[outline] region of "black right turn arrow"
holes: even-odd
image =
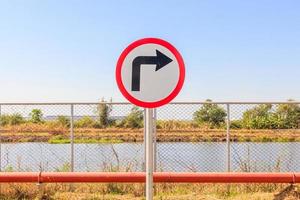
[[[173,61],[173,60],[164,54],[157,50],[156,51],[156,56],[139,56],[134,59],[132,63],[132,81],[131,90],[134,91],[140,91],[140,73],[141,65],[156,65],[156,67],[155,71],[157,71]]]

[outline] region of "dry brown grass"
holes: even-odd
[[[160,200],[189,200],[204,199],[219,200],[223,199],[234,200],[272,200],[270,199],[282,200],[286,199],[293,200],[298,198],[297,187],[288,190],[289,185],[283,184],[231,184],[229,188],[227,184],[177,184],[164,183],[155,185],[155,199]],[[131,199],[136,200],[140,200],[144,199],[144,188],[143,184],[116,184],[112,183],[102,184],[81,184],[43,184],[39,186],[35,184],[1,184],[1,199],[70,199],[86,200],[99,199],[106,199],[127,200]],[[288,193],[284,193],[287,189]],[[277,195],[283,193],[285,195]]]
[[[35,142],[47,142],[51,137],[59,135],[65,136],[65,138],[69,138],[69,129],[65,127],[56,125],[50,123],[40,124],[27,123],[19,125],[2,127],[2,141],[7,142],[22,142],[26,141]],[[161,142],[215,142],[226,141],[226,131],[223,129],[210,129],[206,127],[197,128],[193,127],[184,127],[172,128],[172,129],[165,127],[166,128],[157,129],[157,140]],[[282,129],[266,130],[231,129],[231,140],[236,141],[241,141],[268,142],[273,141],[277,142],[300,141],[300,129],[292,129],[284,130]],[[119,140],[125,142],[143,142],[143,129],[109,128],[102,129],[90,128],[75,128],[75,138],[82,139],[90,139]]]

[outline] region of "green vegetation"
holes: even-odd
[[[142,128],[143,126],[143,111],[141,110],[137,107],[133,107],[130,114],[127,116],[117,124],[118,127],[127,128]]]
[[[21,116],[23,115],[16,113],[18,114],[6,115],[1,115],[0,120],[0,125],[3,126],[12,126],[21,124],[25,122],[25,119]]]
[[[194,113],[194,121],[199,124],[207,124],[211,127],[209,128],[220,128],[223,124],[224,126],[226,115],[227,115],[225,110],[216,104],[213,104],[211,100],[207,100],[207,103],[202,106],[199,110]]]
[[[230,127],[233,129],[296,129],[300,128],[300,106],[297,104],[290,103],[288,104],[280,104],[275,108],[270,104],[261,104],[245,111],[240,119],[232,120]],[[225,122],[227,115],[225,109],[209,100],[196,111],[193,114],[193,120],[157,120],[157,128],[160,129],[170,130],[183,129],[207,128],[214,129],[224,129],[226,125]],[[137,107],[133,107],[130,113],[121,120],[114,120],[109,117],[112,110],[111,104],[107,104],[103,99],[96,108],[97,119],[87,116],[82,117],[74,122],[74,128],[93,128],[97,129],[116,128],[122,128],[137,129],[143,127],[143,111]],[[29,123],[38,124],[45,124],[52,128],[59,127],[70,128],[70,119],[64,116],[60,116],[56,119],[51,121],[43,121],[43,112],[39,109],[33,109],[30,114],[30,119],[26,121],[21,114],[2,115],[0,118],[0,126],[12,126]]]
[[[55,172],[70,172],[71,170],[71,164],[68,162],[64,163],[61,167],[55,169]]]
[[[300,109],[299,105],[295,104],[284,104],[278,105],[277,109],[273,110],[271,104],[267,104],[263,105],[260,105],[248,110],[247,111],[243,113],[242,122],[242,128],[255,129],[291,129],[300,128]]]
[[[81,138],[79,139],[75,138],[74,141],[74,143],[120,143],[124,142],[122,140],[114,139],[103,139],[85,138]],[[70,143],[70,139],[62,135],[52,136],[48,141],[48,143],[55,144],[68,144]]]
[[[4,172],[13,172],[14,170],[13,166],[11,165],[9,165],[5,167]]]
[[[35,123],[42,123],[43,121],[42,119],[43,115],[42,111],[39,109],[33,109],[29,115],[31,119],[30,118],[30,122]]]
[[[239,129],[243,128],[243,124],[242,120],[231,120],[230,124],[230,128],[233,129]]]
[[[235,141],[256,142],[292,142],[300,140],[300,106],[297,104],[290,103],[286,104],[280,104],[275,107],[269,104],[262,104],[254,106],[240,114],[238,119],[231,120],[231,140]],[[139,142],[143,141],[143,135],[141,129],[143,126],[143,110],[137,107],[133,107],[128,115],[116,120],[112,120],[109,116],[113,108],[103,101],[97,108],[97,117],[84,116],[74,121],[75,135],[75,143],[108,143],[131,142]],[[226,111],[220,106],[209,100],[193,113],[193,119],[187,120],[157,120],[157,140],[163,142],[218,142],[225,141]],[[28,119],[23,118],[21,114],[15,113],[10,115],[6,114],[0,116],[0,122],[3,142],[38,142],[63,143],[69,143],[68,135],[70,130],[70,121],[69,117],[63,116],[59,116],[53,120],[43,120],[43,114],[41,110],[37,109],[33,109],[30,114]],[[76,138],[85,138],[80,140]]]
[[[51,137],[48,141],[48,143],[55,144],[66,144],[70,143],[70,139],[65,137],[62,135],[58,135]]]
[[[95,123],[97,122],[90,117],[86,116],[85,116],[80,119],[76,121],[75,122],[74,126],[76,127],[74,128],[95,128],[97,123]]]
[[[67,128],[71,127],[70,126],[70,119],[68,117],[62,116],[58,116],[58,118],[56,120],[57,124]]]
[[[295,129],[300,128],[300,106],[296,104],[279,104],[275,110],[271,104],[261,104],[245,111],[243,114],[241,119],[231,121],[231,128],[236,129]],[[201,126],[207,125],[211,128],[220,128],[224,127],[225,123],[226,116],[226,112],[223,108],[216,104],[213,104],[211,100],[207,100],[208,103],[203,105],[199,110],[194,113],[194,122]]]
[[[105,128],[114,123],[112,119],[111,121],[109,118],[109,115],[112,110],[112,108],[111,104],[106,104],[103,98],[100,103],[97,107],[98,123],[96,125],[100,128]]]
[[[280,120],[279,125],[280,128],[287,128],[285,129],[292,128],[300,128],[300,106],[295,104],[283,104],[279,105],[276,112],[277,118],[281,119]]]
[[[243,113],[242,124],[244,128],[258,129],[262,129],[274,127],[273,121],[274,123],[273,117],[274,117],[271,112],[272,105],[270,104],[263,104],[250,109]]]

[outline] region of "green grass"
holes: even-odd
[[[101,139],[86,138],[82,139],[76,139],[75,138],[74,143],[91,143],[89,144],[96,143],[120,143],[124,142],[122,140],[112,139]],[[48,143],[53,144],[68,144],[70,143],[70,139],[65,138],[60,136],[53,136],[55,137],[51,137],[48,141]]]
[[[289,142],[300,142],[300,140],[296,138],[284,138],[286,137],[279,138],[275,138],[263,137],[259,137],[257,138],[251,138],[253,139],[246,138],[248,139],[242,138],[238,139],[237,143],[238,142],[260,142],[264,143],[271,142],[278,142],[282,143]]]

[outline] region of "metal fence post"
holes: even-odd
[[[231,149],[230,144],[230,104],[226,104],[227,115],[226,126],[226,135],[227,151],[227,172],[230,172],[231,170],[231,156],[230,147]]]
[[[71,104],[71,109],[70,124],[70,145],[71,147],[70,152],[71,156],[70,165],[70,171],[73,172],[74,170],[74,106],[75,105]]]

